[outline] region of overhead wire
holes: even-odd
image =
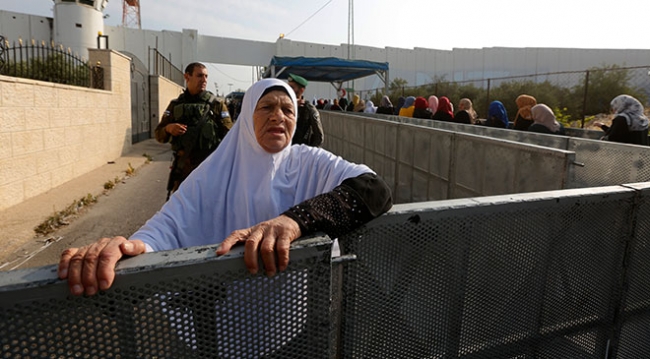
[[[326,3],[314,13],[301,23],[295,28],[289,32],[284,35],[287,36],[294,32],[317,14],[321,11],[334,0],[330,0]]]
[[[227,77],[234,81],[247,83],[250,80],[243,80],[237,79],[229,75],[218,68],[214,64],[210,63],[210,64],[214,69],[222,74]]]

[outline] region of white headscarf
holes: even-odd
[[[616,117],[621,116],[625,118],[627,122],[628,128],[631,131],[641,131],[648,128],[648,119],[644,113],[644,107],[638,100],[631,96],[627,95],[619,95],[612,100],[610,105],[614,112]]]
[[[251,86],[243,97],[241,112],[236,122],[216,151],[191,173],[161,210],[130,238],[142,240],[154,250],[161,250],[220,243],[234,230],[246,228],[275,217],[296,204],[332,190],[344,180],[366,173],[375,173],[366,166],[353,164],[322,149],[303,145],[288,146],[276,154],[267,153],[257,142],[254,129],[253,114],[257,103],[267,88],[281,86],[292,99],[297,117],[297,103],[294,92],[285,82],[275,79],[264,79]]]
[[[375,107],[373,102],[371,100],[367,100],[365,106],[364,113],[376,113],[377,107]]]

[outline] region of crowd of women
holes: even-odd
[[[371,100],[365,101],[355,94],[352,100],[348,105],[347,99],[334,100],[330,103],[326,100],[318,100],[316,107],[325,110],[373,113],[425,119],[466,124],[482,125],[491,127],[558,135],[565,135],[564,126],[558,121],[553,110],[545,104],[538,104],[536,98],[526,94],[522,94],[515,99],[517,110],[514,120],[510,121],[504,104],[498,100],[490,102],[486,118],[479,118],[470,99],[462,98],[458,103],[458,110],[454,113],[454,107],[448,97],[444,96],[439,97],[433,95],[428,98],[411,96],[405,97],[399,97],[397,104],[393,105],[388,96],[383,96],[378,107]],[[619,95],[610,102],[613,118],[611,126],[600,123],[596,124],[604,131],[602,139],[617,142],[644,145],[648,145],[648,120],[643,105],[634,97],[627,95]]]

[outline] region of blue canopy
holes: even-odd
[[[269,66],[264,74],[264,78],[273,77],[283,79],[287,78],[289,73],[300,75],[309,81],[339,83],[377,74],[387,84],[389,64],[385,63],[360,60],[349,60],[331,57],[323,58],[295,57],[278,57],[274,56]]]

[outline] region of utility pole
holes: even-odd
[[[348,0],[348,45],[347,57],[349,60],[355,57],[351,53],[354,46],[354,0]],[[352,89],[354,89],[354,79],[352,82]],[[349,81],[348,86],[349,88]]]

